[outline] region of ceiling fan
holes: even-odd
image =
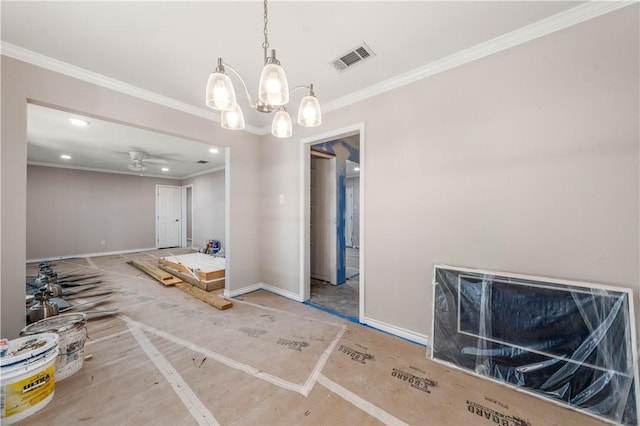
[[[146,166],[145,163],[166,164],[169,162],[165,159],[152,157],[148,153],[141,151],[132,150],[128,151],[129,157],[129,163],[127,167],[132,171],[141,172],[146,170]]]

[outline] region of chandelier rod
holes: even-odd
[[[263,31],[264,37],[264,41],[262,45],[264,57],[264,65],[265,63],[266,65],[268,56],[267,53],[269,47],[268,34],[268,11],[267,0],[264,0],[264,7],[263,5],[264,11],[264,27]]]
[[[303,89],[308,89],[312,91],[313,91],[313,84],[309,84],[311,85],[299,85],[294,87],[289,90],[289,93],[291,93],[296,90]]]
[[[258,101],[251,96],[244,80],[240,74],[235,68],[228,64],[224,62],[223,63],[224,67],[229,69],[230,70],[238,77],[242,84],[244,90],[245,96],[246,96],[250,106],[253,108],[255,108],[258,102]]]

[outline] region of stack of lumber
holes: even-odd
[[[127,261],[127,263],[143,271],[161,283],[166,286],[174,286],[208,304],[222,310],[232,307],[232,302],[218,295],[206,291],[191,284],[192,277],[179,273],[189,279],[184,281],[178,276],[174,275],[175,271],[167,272],[162,265],[155,266],[149,262],[136,260]],[[222,281],[222,287],[224,287],[224,278]]]
[[[160,269],[156,266],[147,261],[139,260],[133,260],[126,262],[129,264],[141,270],[149,275],[154,278],[161,283],[166,286],[172,286],[178,283],[182,282],[182,280],[171,274]]]
[[[208,291],[219,289],[224,287],[225,267],[225,258],[217,258],[201,253],[191,253],[183,255],[163,257],[158,260],[159,267],[163,270],[203,290]]]

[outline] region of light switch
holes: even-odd
[[[285,200],[285,198],[284,194],[279,194],[279,202],[280,204],[284,204]]]

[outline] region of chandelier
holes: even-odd
[[[289,95],[294,91],[304,89],[308,90],[307,95],[302,98],[298,111],[298,124],[305,127],[315,127],[321,125],[321,111],[319,103],[314,93],[313,84],[295,86],[290,91],[284,70],[277,59],[275,50],[271,50],[270,57],[267,53],[269,48],[268,33],[268,15],[267,0],[264,0],[264,41],[262,45],[264,56],[264,67],[259,81],[258,98],[250,95],[244,80],[235,68],[218,58],[217,68],[209,76],[206,88],[206,105],[215,110],[221,111],[221,126],[226,129],[236,130],[245,128],[244,115],[236,100],[236,94],[230,78],[225,71],[230,70],[240,81],[250,107],[264,113],[274,113],[271,132],[275,137],[284,138],[292,136],[292,125],[291,118],[286,109],[286,105],[289,101]]]

